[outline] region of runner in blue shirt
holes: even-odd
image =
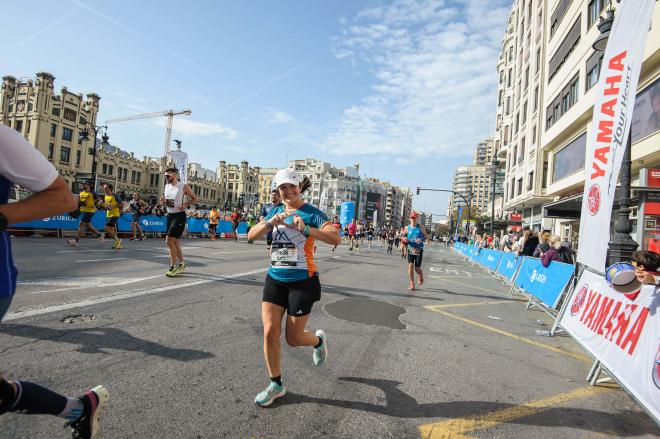
[[[410,215],[410,225],[406,228],[407,234],[408,274],[409,274],[409,290],[415,290],[415,285],[414,272],[417,272],[418,276],[418,282],[420,286],[424,283],[424,276],[421,267],[424,245],[424,241],[428,239],[428,235],[424,227],[417,224],[417,214],[413,211]]]
[[[331,245],[339,245],[340,239],[338,231],[330,222],[325,214],[315,207],[305,203],[301,198],[301,192],[308,188],[295,170],[286,168],[277,172],[274,179],[284,204],[273,208],[266,217],[250,230],[248,238],[253,240],[258,238],[268,231],[273,231],[270,264],[264,287],[262,299],[262,319],[264,327],[264,355],[271,382],[267,388],[256,396],[255,403],[260,406],[268,406],[285,393],[281,375],[281,353],[280,340],[282,320],[286,311],[286,342],[293,347],[308,346],[313,347],[313,361],[318,367],[325,362],[327,355],[327,337],[324,331],[318,329],[315,333],[305,329],[314,303],[321,298],[321,286],[314,258],[314,246],[316,238]]]
[[[16,289],[17,270],[14,266],[9,235],[6,230],[9,225],[43,218],[75,210],[77,203],[66,182],[40,152],[25,140],[20,133],[4,125],[0,125],[0,320],[4,317],[10,305]],[[0,414],[7,412],[27,414],[47,414],[57,416],[68,420],[68,424],[74,431],[74,437],[86,439],[97,439],[100,433],[100,416],[108,402],[108,392],[102,385],[89,390],[79,398],[66,397],[33,382],[7,379],[0,375]],[[31,191],[33,195],[26,199],[8,205],[8,195],[13,184],[17,184]]]

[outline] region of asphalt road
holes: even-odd
[[[9,314],[0,327],[1,368],[12,377],[39,382],[64,393],[76,395],[101,382],[110,390],[111,399],[103,422],[104,438],[387,438],[500,437],[540,438],[657,437],[660,430],[621,388],[591,387],[584,381],[591,362],[569,337],[537,337],[535,329],[549,329],[552,322],[542,311],[525,311],[522,297],[510,297],[501,283],[463,262],[454,253],[441,246],[427,248],[424,257],[425,285],[413,294],[408,292],[404,261],[398,256],[388,256],[380,246],[348,253],[345,244],[334,253],[321,243],[317,254],[323,288],[322,300],[313,309],[309,328],[326,330],[330,351],[326,365],[314,367],[311,348],[283,347],[282,366],[287,395],[267,409],[254,406],[254,396],[269,383],[262,356],[260,301],[267,260],[264,243],[253,244],[187,239],[184,248],[189,267],[186,273],[174,279],[163,276],[168,264],[163,240],[128,243],[116,252],[89,239],[73,249],[57,239],[13,239],[20,284]],[[0,438],[69,438],[60,418],[7,414],[0,417]]]

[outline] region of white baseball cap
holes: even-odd
[[[301,181],[299,174],[293,169],[289,168],[285,168],[278,171],[275,175],[273,180],[278,188],[284,184],[288,184],[299,185]]]

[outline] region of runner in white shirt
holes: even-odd
[[[182,272],[186,267],[180,243],[180,239],[185,229],[187,217],[186,210],[192,205],[196,204],[198,198],[188,185],[179,181],[179,173],[177,168],[168,168],[165,172],[166,185],[162,202],[167,209],[167,231],[166,242],[168,247],[171,263],[170,269],[166,272],[166,276],[172,277]],[[188,202],[183,202],[186,196],[188,197]],[[179,263],[177,266],[177,259]]]
[[[10,240],[6,230],[9,225],[48,217],[74,210],[77,203],[66,182],[44,156],[13,129],[0,124],[0,319],[2,319],[10,306],[16,287],[17,271],[13,262]],[[7,412],[26,414],[47,414],[67,419],[75,438],[90,439],[98,439],[100,432],[100,416],[108,402],[108,392],[102,385],[89,390],[79,398],[72,398],[61,395],[49,389],[29,381],[9,380],[0,375],[0,414]],[[28,198],[8,205],[8,194],[13,184],[18,184],[34,193]]]

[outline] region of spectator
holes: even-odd
[[[534,250],[532,256],[539,258],[550,249],[551,246],[549,242],[550,236],[549,232],[539,232],[538,237],[539,243]]]
[[[636,269],[636,276],[641,283],[647,285],[658,285],[658,270],[660,267],[660,254],[652,251],[635,251],[632,256],[633,259],[632,264]]]
[[[556,235],[552,235],[549,239],[548,247],[547,251],[541,253],[540,255],[542,264],[544,267],[548,267],[551,261],[565,262],[565,257],[564,252],[566,251],[566,247],[561,246],[561,238]]]
[[[533,256],[535,250],[539,243],[539,239],[536,235],[532,234],[531,230],[526,229],[523,236],[524,241],[523,241],[521,254],[524,256]]]

